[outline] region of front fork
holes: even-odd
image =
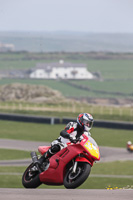
[[[73,166],[72,173],[76,173],[77,166],[78,162],[76,161],[75,161]]]

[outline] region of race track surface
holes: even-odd
[[[105,147],[101,147],[100,145],[100,153],[101,157],[100,162],[110,162],[119,160],[124,161],[129,160],[133,160],[133,153],[128,152],[126,149],[127,148],[121,148]],[[51,144],[47,142],[34,142],[28,141],[14,140],[4,139],[0,139],[0,148],[11,149],[23,150],[32,151],[37,151],[38,147],[38,146],[42,146],[46,145],[47,146]],[[4,161],[0,161],[0,165],[29,165],[27,164],[31,163],[30,152],[29,154],[29,159],[21,160]]]
[[[24,200],[31,200],[35,199],[40,200],[60,200],[58,199],[67,200],[110,200],[129,200],[133,199],[133,190],[106,190],[96,189],[98,190],[90,189],[85,189],[81,190],[77,189],[73,190],[63,189],[13,189],[1,188],[0,191],[0,199],[3,200],[17,200],[15,199]]]

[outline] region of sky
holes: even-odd
[[[72,31],[98,33],[133,33],[133,0],[0,0],[0,31]]]

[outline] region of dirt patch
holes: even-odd
[[[1,86],[0,87],[0,101],[4,101],[11,102],[15,101],[15,102],[19,101],[23,102],[40,103],[58,103],[58,104],[63,102],[67,102],[68,100],[58,91],[52,89],[48,87],[39,85],[33,85],[25,84],[15,83],[13,84],[9,84]]]

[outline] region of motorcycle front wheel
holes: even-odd
[[[34,166],[33,162],[32,165],[31,163],[25,171],[22,177],[22,183],[25,188],[36,188],[42,184],[42,182],[40,180],[39,176],[39,172],[36,170],[32,170]]]
[[[80,186],[88,177],[90,173],[91,169],[91,167],[89,163],[83,162],[78,162],[78,167],[77,165],[76,173],[73,173],[73,168],[70,168],[68,169],[64,178],[64,186],[68,189],[74,189]]]

